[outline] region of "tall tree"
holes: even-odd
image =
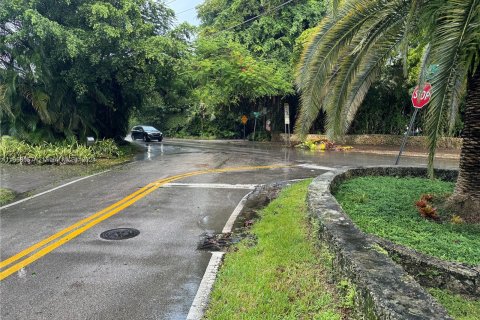
[[[477,171],[480,166],[480,84],[480,67],[480,0],[393,0],[389,1],[367,0],[344,1],[340,9],[324,19],[304,50],[297,72],[297,85],[302,94],[301,109],[296,129],[304,135],[321,110],[326,110],[328,133],[333,137],[343,134],[347,130],[371,84],[378,77],[379,72],[394,52],[402,52],[405,56],[411,37],[419,38],[426,44],[419,81],[423,87],[428,66],[438,65],[438,72],[434,73],[431,80],[433,92],[426,116],[426,129],[430,151],[429,160],[430,174],[433,174],[433,163],[437,142],[441,134],[453,126],[461,99],[465,96],[466,107],[459,177],[450,202],[468,204],[477,211],[480,204],[480,176]]]
[[[60,1],[46,0],[4,0],[0,9],[0,105],[2,112],[2,127],[14,134],[38,132],[42,138],[48,137],[83,136],[93,133],[100,137],[122,138],[127,131],[128,119],[133,108],[143,108],[149,96],[165,89],[172,80],[173,69],[177,61],[178,49],[176,40],[167,34],[173,21],[174,12],[154,0],[122,0],[118,1],[100,0],[64,0]]]
[[[280,117],[280,99],[295,99],[293,70],[292,63],[292,52],[295,40],[304,30],[317,24],[326,11],[325,0],[292,1],[276,0],[271,1],[257,0],[206,0],[197,9],[201,22],[198,35],[198,59],[196,65],[197,79],[201,87],[194,91],[197,97],[202,96],[201,100],[209,100],[208,106],[216,105],[214,109],[206,109],[216,113],[229,111],[229,115],[222,117],[232,123],[231,118],[239,119],[240,114],[249,114],[254,111],[266,110],[275,127],[276,119]],[[192,110],[206,111],[194,103]],[[208,65],[208,61],[218,60],[218,64]],[[220,66],[227,68],[224,73],[220,70]]]
[[[206,0],[198,9],[198,15],[202,23],[201,26],[200,37],[219,33],[226,34],[234,41],[244,45],[255,58],[268,59],[277,62],[278,67],[285,69],[284,74],[288,78],[284,79],[293,83],[292,52],[296,38],[306,29],[315,26],[326,13],[326,0],[291,1],[279,0],[268,1],[260,0]]]

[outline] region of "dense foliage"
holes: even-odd
[[[275,1],[267,2],[256,0],[243,1],[207,0],[197,9],[201,24],[191,63],[192,67],[191,71],[194,88],[191,103],[188,109],[188,131],[192,134],[226,136],[241,136],[240,117],[244,114],[248,116],[247,133],[253,131],[253,112],[259,112],[263,115],[257,121],[264,127],[267,118],[272,119],[274,130],[283,128],[281,124],[275,128],[274,118],[280,113],[282,97],[294,94],[293,77],[293,49],[296,39],[304,30],[317,24],[325,12],[325,1],[319,0],[292,2],[280,7],[283,1]]]
[[[272,131],[283,131],[283,103],[288,101],[294,122],[299,101],[293,83],[294,66],[298,63],[303,47],[320,28],[318,24],[327,13],[329,0],[290,1],[236,0],[207,0],[197,8],[201,24],[198,29],[185,23],[172,29],[174,13],[161,2],[150,0],[93,1],[4,0],[0,9],[0,94],[1,132],[36,142],[91,135],[119,139],[124,137],[129,127],[140,123],[154,125],[170,135],[226,137],[243,137],[240,116],[247,115],[246,136],[254,130],[254,112],[257,113],[257,132],[266,137],[265,124],[270,119]],[[411,113],[408,96],[416,81],[424,43],[416,40],[408,55],[409,76],[404,76],[399,52],[393,54],[387,64],[394,68],[380,68],[379,82],[374,82],[351,127],[351,133],[402,133]],[[313,131],[324,132],[324,117],[323,113],[313,124]],[[420,117],[417,126],[424,128],[424,118]]]
[[[2,113],[2,132],[39,141],[73,136],[80,137],[93,134],[99,137],[123,138],[127,130],[128,120],[133,109],[140,109],[149,104],[151,96],[165,97],[172,92],[171,87],[175,77],[175,69],[186,43],[176,34],[172,34],[170,27],[174,12],[158,2],[149,0],[92,1],[4,0],[0,9],[0,105]]]

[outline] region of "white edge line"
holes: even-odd
[[[299,164],[298,167],[301,167],[309,169],[314,169],[330,171],[336,170],[336,168],[331,167],[321,166],[313,164]]]
[[[225,184],[205,183],[169,183],[162,186],[163,187],[183,187],[190,188],[221,189],[246,189],[253,190],[258,185],[252,184]]]
[[[186,319],[189,320],[199,320],[203,317],[209,298],[213,285],[215,281],[218,270],[222,262],[223,258],[224,252],[212,252],[212,257],[211,255],[210,261],[201,282]]]
[[[223,252],[212,252],[212,255],[195,297],[188,314],[186,320],[201,320],[204,315],[214,283],[225,253]],[[242,198],[232,213],[225,226],[222,231],[222,233],[228,233],[232,231],[233,225],[241,211],[242,211],[249,195],[253,193],[253,191],[251,191]],[[287,182],[292,182],[302,181],[306,179],[294,179]]]
[[[197,292],[186,319],[189,320],[198,320],[202,319],[209,300],[209,297],[216,279],[216,276],[223,259],[224,252],[213,252],[210,260]],[[251,191],[242,198],[232,213],[225,226],[222,231],[222,233],[226,233],[231,232],[235,221],[245,205],[247,198],[254,191]]]
[[[83,180],[90,178],[94,176],[102,174],[110,171],[111,170],[106,170],[101,172],[84,177],[75,180],[67,183],[48,190],[34,195],[20,200],[6,205],[1,207],[0,206],[0,210],[22,203],[32,199],[43,195],[54,191]]]
[[[228,233],[232,232],[233,226],[238,216],[243,209],[247,200],[248,196],[254,191],[251,191],[242,198],[232,213],[222,231],[222,233]]]

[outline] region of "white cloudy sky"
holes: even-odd
[[[176,12],[177,20],[178,23],[181,23],[185,21],[191,23],[189,24],[198,25],[200,23],[196,16],[196,10],[194,9],[197,5],[201,4],[204,0],[165,0],[165,3]]]

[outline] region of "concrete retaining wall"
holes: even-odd
[[[406,319],[410,320],[423,319],[451,319],[443,307],[436,302],[417,282],[389,257],[379,245],[360,230],[355,225],[344,212],[331,193],[331,187],[335,188],[342,178],[347,178],[353,175],[361,175],[360,169],[324,173],[315,179],[309,187],[307,202],[310,214],[319,219],[321,229],[320,234],[335,256],[334,261],[335,268],[341,277],[348,277],[356,288],[356,301],[362,313],[362,318],[369,319]],[[372,168],[369,170],[378,172],[385,171],[393,173],[408,172],[417,172],[422,169],[413,168],[405,169],[384,167],[378,171]],[[444,174],[454,176],[451,172],[444,172]]]

